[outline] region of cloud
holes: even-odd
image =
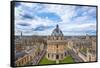
[[[96,35],[96,7],[80,6],[64,5],[51,4],[47,4],[31,3],[25,3],[21,2],[19,5],[18,2],[16,6],[15,7],[15,27],[16,25],[15,29],[16,33],[15,31],[16,36],[18,33],[18,31],[23,31],[27,36],[27,34],[31,35],[37,33],[35,34],[42,35],[50,35],[52,31],[56,26],[58,24],[60,28],[64,34],[65,35],[85,35],[87,33],[91,35]],[[22,26],[19,26],[20,25]]]
[[[26,23],[20,23],[16,25],[25,26],[30,26],[30,24]]]
[[[37,31],[42,31],[46,30],[50,28],[52,28],[52,26],[45,26],[41,25],[32,30]]]
[[[41,17],[40,18],[53,20],[55,22],[60,22],[61,21],[60,17],[56,14],[51,12],[39,12],[41,13],[37,13],[37,16]]]

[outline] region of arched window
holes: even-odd
[[[48,54],[48,59],[50,56],[48,52]]]
[[[66,57],[66,53],[65,51],[65,55]]]
[[[56,37],[56,40],[58,40],[58,37]]]
[[[59,59],[59,55],[57,53],[56,58],[57,59]]]
[[[56,46],[58,49],[58,44]]]
[[[52,57],[53,59],[53,55],[52,53]]]
[[[61,54],[61,58],[63,58],[63,54]]]

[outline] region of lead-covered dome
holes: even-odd
[[[51,35],[52,36],[63,36],[63,34],[61,30],[59,29],[59,25],[56,25],[56,27],[53,31]]]

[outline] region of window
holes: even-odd
[[[48,59],[50,56],[48,52],[48,54]]]
[[[58,48],[58,45],[55,46]]]
[[[56,58],[57,59],[59,59],[59,55],[57,53]]]
[[[66,57],[66,53],[65,51],[65,55]]]
[[[58,37],[56,37],[56,40],[58,40]]]
[[[52,57],[53,59],[53,55],[52,53]]]
[[[61,58],[63,58],[63,54],[61,54]]]

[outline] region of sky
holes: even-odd
[[[68,5],[64,5],[52,4],[48,4],[32,3],[20,2],[16,2],[15,5],[15,9],[14,7],[15,13],[15,23],[14,21],[15,27],[15,35],[21,35],[21,31],[23,35],[51,35],[52,31],[55,29],[57,24],[59,25],[59,27],[65,36],[72,36],[87,35],[85,34],[92,35],[96,35],[96,7],[86,6],[82,6]]]

